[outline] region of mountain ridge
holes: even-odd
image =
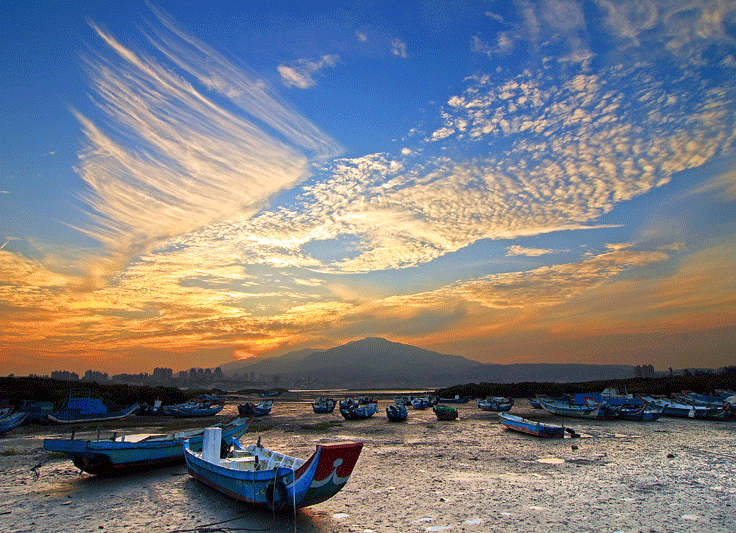
[[[376,337],[369,337],[326,349],[303,349],[277,356],[233,362],[220,366],[226,377],[237,373],[276,376],[282,385],[309,386],[331,388],[359,387],[374,388],[407,387],[442,387],[464,383],[573,382],[629,378],[635,376],[635,367],[628,365],[605,365],[562,363],[494,364],[481,363],[461,356],[444,354]]]

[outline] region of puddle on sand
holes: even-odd
[[[548,457],[544,457],[537,459],[537,462],[547,464],[562,464],[566,461],[563,459],[552,456],[546,456]]]

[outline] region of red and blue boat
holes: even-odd
[[[238,501],[265,506],[274,511],[284,508],[294,509],[314,505],[328,500],[344,487],[352,473],[363,446],[363,442],[346,442],[331,444],[318,444],[314,453],[306,460],[273,451],[262,446],[259,438],[257,444],[243,448],[238,439],[231,439],[232,449],[226,456],[222,456],[220,443],[222,439],[220,428],[206,428],[202,452],[190,450],[185,443],[185,458],[188,470],[194,479]]]

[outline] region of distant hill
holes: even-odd
[[[315,387],[342,388],[441,387],[464,383],[575,382],[632,378],[635,374],[635,367],[627,365],[547,364],[514,364],[510,365],[484,364],[459,356],[442,354],[413,346],[374,337],[352,342],[329,349],[305,349],[278,356],[231,362],[220,367],[227,377],[235,374],[278,375],[280,384],[311,384]]]

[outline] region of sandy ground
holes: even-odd
[[[567,419],[563,422],[585,436],[578,439],[544,440],[504,430],[493,413],[480,411],[473,402],[458,406],[460,418],[452,422],[439,422],[431,411],[410,411],[408,423],[389,423],[384,414],[389,397],[379,398],[379,414],[366,421],[343,421],[339,414],[315,415],[306,396],[277,397],[272,415],[257,420],[272,427],[247,433],[240,441],[246,444],[260,436],[267,447],[305,458],[313,452],[316,443],[349,440],[364,441],[364,449],[348,485],[331,500],[307,509],[272,513],[235,502],[193,481],[182,465],[121,477],[105,478],[81,474],[68,459],[48,458],[42,447],[43,437],[69,435],[68,427],[20,428],[0,440],[0,532],[162,531],[225,530],[291,532],[413,532],[436,531],[471,532],[736,532],[736,423],[665,418],[653,423]],[[511,412],[560,424],[563,420],[532,409],[521,399]],[[227,421],[236,413],[236,401],[226,407],[216,420]],[[95,439],[97,430],[90,428],[88,435]],[[129,426],[124,433],[140,432]]]

